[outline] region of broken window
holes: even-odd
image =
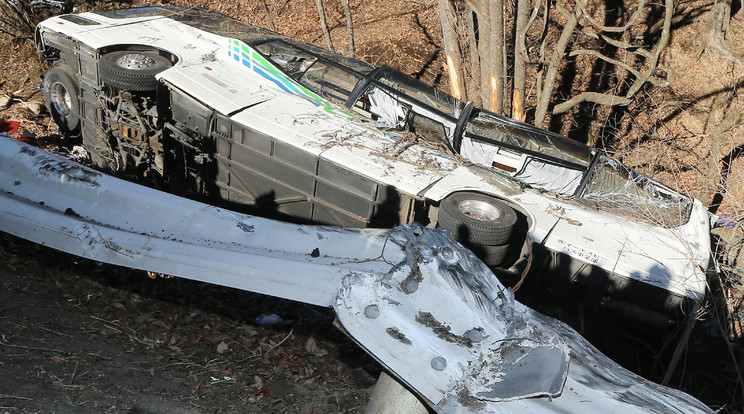
[[[669,227],[676,227],[684,224],[688,221],[692,207],[691,199],[663,185],[607,156],[602,155],[593,170],[581,197],[586,202],[592,203],[595,208],[611,211],[616,214],[654,224]]]
[[[455,120],[464,107],[464,103],[460,101],[448,94],[431,87],[419,81],[392,70],[385,70],[383,75],[378,79],[381,83],[406,96],[432,109],[452,118]]]
[[[296,80],[300,78],[317,59],[317,57],[303,51],[299,50],[279,41],[273,41],[254,46],[255,48],[276,65],[282,68],[286,74]]]
[[[356,85],[362,78],[358,75],[322,61],[317,61],[310,66],[298,80],[304,86],[330,100],[343,106],[349,98]]]
[[[410,110],[410,105],[406,105],[396,96],[378,87],[372,85],[365,91],[355,105],[355,109],[363,115],[369,117],[376,126],[385,129],[393,128],[404,129],[406,119]]]
[[[256,49],[291,77],[304,86],[326,98],[341,105],[345,104],[358,82],[362,79],[362,75],[342,66],[334,64],[312,53],[280,40],[254,45]]]
[[[572,141],[567,138],[521,124],[507,118],[483,111],[479,111],[467,122],[466,133],[471,135],[475,138],[482,137],[495,141],[494,145],[501,143],[515,151],[523,150],[537,156],[541,155],[581,166],[588,167],[594,155],[594,151],[586,146]]]

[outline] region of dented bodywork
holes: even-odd
[[[687,395],[647,381],[617,366],[565,324],[538,314],[516,300],[504,281],[527,280],[556,297],[620,310],[644,323],[655,319],[665,329],[678,325],[703,303],[710,260],[709,217],[702,204],[636,172],[598,151],[544,130],[481,110],[392,70],[340,56],[227,17],[196,8],[146,7],[51,17],[37,26],[36,44],[51,68],[42,76],[47,107],[78,158],[91,169],[8,139],[0,139],[0,230],[91,259],[228,286],[334,308],[342,329],[438,412],[708,412],[707,408]],[[134,183],[140,182],[169,192],[157,191]],[[109,174],[129,177],[133,182],[119,180]]]
[[[543,130],[477,108],[387,68],[380,68],[296,41],[267,30],[197,8],[145,7],[57,16],[38,25],[36,44],[51,67],[44,77],[45,98],[62,132],[73,139],[81,156],[99,169],[132,177],[177,194],[187,194],[222,208],[303,223],[385,228],[413,222],[452,229],[454,237],[475,252],[505,282],[523,279],[545,288],[548,297],[572,303],[579,299],[605,310],[636,309],[623,315],[655,315],[635,319],[642,324],[655,319],[665,329],[678,324],[705,300],[706,272],[710,267],[709,218],[702,204],[634,171],[598,151]]]
[[[84,159],[101,170],[130,176],[177,194],[185,194],[228,209],[304,223],[383,228],[415,222],[431,227],[448,228],[505,281],[523,278],[546,288],[550,296],[571,302],[579,298],[605,309],[641,309],[633,314],[655,314],[655,318],[639,318],[639,323],[660,319],[665,328],[678,323],[704,302],[707,270],[710,266],[709,217],[702,204],[634,171],[598,151],[549,132],[474,107],[393,70],[337,55],[243,22],[197,8],[145,7],[57,16],[38,25],[36,44],[51,67],[44,77],[45,98],[62,132],[73,139]]]
[[[401,225],[390,230],[346,228],[291,224],[233,212],[123,181],[4,136],[0,136],[0,230],[90,259],[198,280],[334,308],[342,329],[434,410],[444,413],[599,412],[613,413],[648,412],[680,413],[711,412],[707,407],[684,393],[649,382],[612,362],[565,324],[535,312],[519,303],[480,260],[448,236],[448,231],[425,228],[417,224]]]

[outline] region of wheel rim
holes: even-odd
[[[502,215],[501,209],[487,202],[478,200],[466,200],[459,203],[458,206],[459,211],[465,215],[476,220],[489,222],[498,220]]]
[[[129,53],[131,54],[126,54],[117,59],[116,64],[120,67],[132,70],[146,70],[151,68],[156,65],[156,61],[151,57],[145,54],[139,53]]]
[[[72,112],[72,97],[67,89],[64,85],[57,81],[52,87],[50,93],[51,99],[54,106],[57,111],[64,117],[69,116]]]

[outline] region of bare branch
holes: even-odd
[[[589,50],[581,49],[569,53],[569,56],[586,55],[593,56],[614,65],[619,66],[625,69],[630,72],[638,78],[644,75],[639,71],[635,69],[631,66],[623,62],[616,59],[611,58],[601,53],[594,50]]]
[[[661,36],[656,46],[649,66],[649,70],[642,76],[637,79],[626,94],[626,97],[632,98],[655,73],[661,53],[669,42],[672,17],[674,13],[674,0],[665,0],[665,13],[663,29]]]
[[[608,43],[614,46],[631,52],[651,60],[654,56],[647,50],[639,46],[631,45],[631,44],[613,39],[601,34],[601,38]],[[676,72],[671,68],[657,63],[657,69],[666,72],[666,77],[663,81],[656,77],[651,78],[649,82],[658,87],[666,87],[673,83],[676,78]]]
[[[632,101],[631,99],[607,93],[588,92],[584,92],[566,101],[555,106],[552,112],[554,114],[558,114],[566,112],[572,108],[584,102],[592,102],[603,105],[612,106],[628,106]]]
[[[547,113],[547,109],[551,99],[558,71],[563,61],[563,57],[578,23],[578,15],[579,11],[575,8],[574,12],[569,15],[558,42],[556,45],[548,67],[537,104],[535,116],[535,125],[540,126],[544,123]]]
[[[27,2],[21,2],[4,0],[0,2],[0,33],[4,33],[14,38],[27,39],[33,39],[35,24],[32,20],[32,10]]]
[[[629,29],[636,21],[640,15],[645,5],[645,0],[640,0],[636,10],[631,17],[626,25],[620,27],[608,26],[604,26],[598,21],[592,17],[585,7],[585,3],[581,0],[577,0],[577,6],[581,11],[586,19],[595,26],[602,31],[605,32],[622,33]]]
[[[541,63],[545,61],[546,52],[545,51],[547,42],[547,38],[550,16],[550,0],[545,0],[545,8],[543,24],[540,39],[540,46],[538,60]],[[539,103],[542,98],[542,88],[544,72],[542,64],[536,76],[535,88],[536,90],[536,99]]]

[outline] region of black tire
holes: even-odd
[[[79,93],[77,82],[70,74],[70,69],[66,67],[59,67],[48,70],[43,77],[43,91],[47,109],[63,135],[74,137],[80,136]]]
[[[172,63],[166,58],[153,51],[116,51],[102,56],[99,64],[101,80],[104,84],[125,90],[143,92],[154,91],[158,83],[155,77],[157,74],[172,66]]]
[[[503,202],[493,197],[477,193],[460,192],[451,194],[442,201],[439,208],[438,227],[449,228],[452,233],[452,237],[464,244],[486,246],[504,245],[508,244],[513,228],[517,220],[516,212]]]
[[[492,268],[501,266],[504,262],[510,247],[510,245],[480,246],[481,245],[471,245],[467,246],[483,263]]]

